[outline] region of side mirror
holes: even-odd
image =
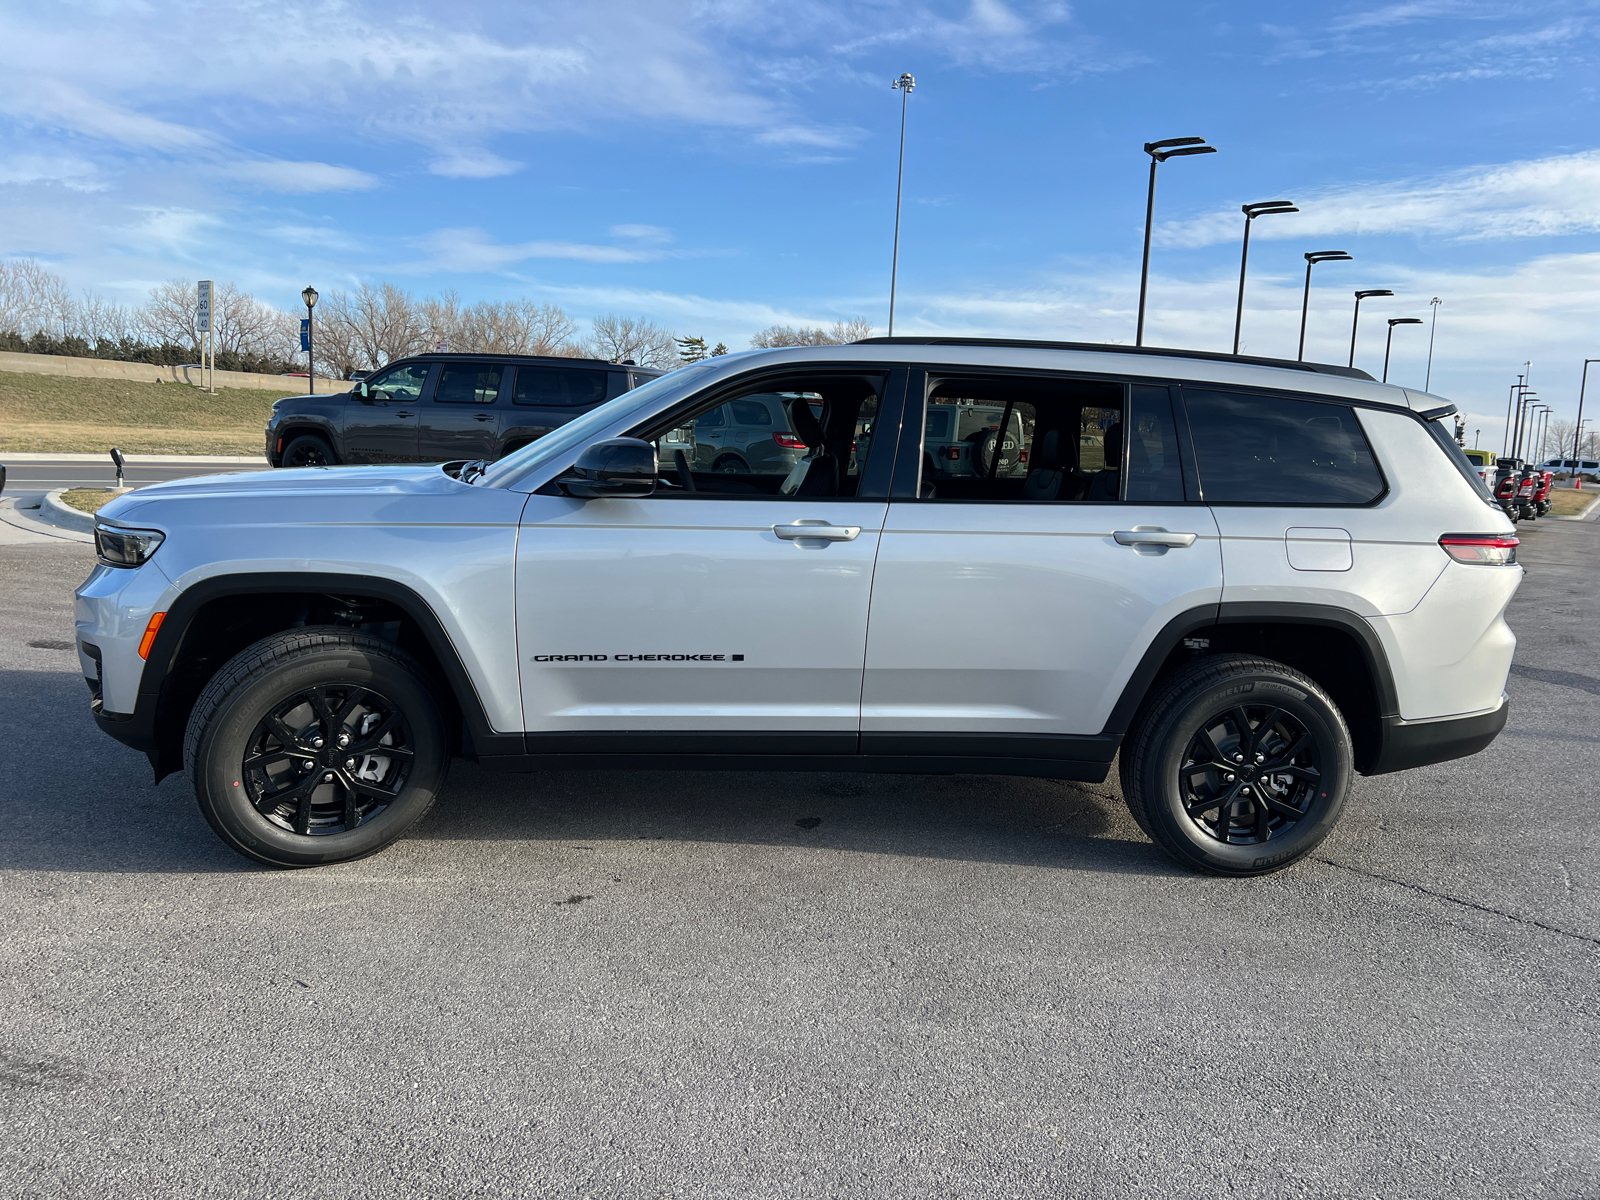
[[[355,385],[354,391],[361,399],[369,399],[368,386],[363,380]]]
[[[556,480],[568,495],[581,499],[646,497],[654,493],[659,469],[656,450],[651,443],[632,438],[615,438],[594,442],[583,450],[569,473]]]

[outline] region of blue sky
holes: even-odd
[[[307,281],[325,290],[385,278],[422,293],[454,287],[467,299],[521,296],[559,303],[580,318],[615,310],[740,348],[767,323],[886,317],[900,71],[913,74],[897,331],[1132,341],[1149,138],[1202,134],[1221,152],[1162,167],[1148,341],[1224,351],[1230,344],[1242,202],[1288,198],[1303,212],[1257,222],[1244,332],[1246,351],[1293,356],[1305,250],[1348,249],[1358,261],[1317,268],[1309,355],[1344,362],[1354,287],[1391,287],[1395,299],[1370,302],[1357,364],[1381,370],[1384,316],[1428,316],[1430,296],[1442,297],[1433,382],[1497,442],[1507,387],[1528,358],[1541,395],[1570,417],[1582,358],[1600,353],[1600,144],[1595,129],[1600,4],[1571,2],[1235,3],[779,3],[397,4],[57,2],[0,12],[0,256],[37,256],[73,282],[130,301],[168,277],[230,279],[287,309]],[[1421,385],[1427,331],[1399,329],[1391,379]]]

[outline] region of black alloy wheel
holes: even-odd
[[[1281,707],[1260,705],[1237,705],[1194,733],[1180,769],[1178,784],[1187,816],[1204,835],[1230,845],[1260,845],[1288,833],[1308,815],[1322,784],[1316,742],[1306,726]]]
[[[410,725],[396,706],[378,692],[352,685],[315,685],[273,705],[247,741],[240,768],[244,788],[255,809],[270,822],[304,837],[352,831],[390,806],[405,785],[415,755]]]
[[[331,447],[327,441],[319,436],[307,434],[294,438],[286,447],[282,456],[282,463],[285,468],[303,468],[335,465],[335,458]]]
[[[235,851],[258,862],[277,867],[301,867],[353,860],[373,853],[398,839],[430,810],[444,784],[451,756],[440,697],[449,695],[414,657],[390,642],[364,632],[334,626],[307,626],[272,635],[236,653],[208,682],[190,714],[184,742],[184,762],[202,812],[217,835]]]
[[[716,460],[713,466],[713,471],[721,473],[734,474],[741,474],[750,473],[748,465],[741,459],[736,456],[726,455]]]
[[[1218,654],[1200,658],[1160,681],[1146,699],[1120,749],[1119,766],[1123,795],[1138,825],[1170,856],[1193,869],[1219,875],[1252,876],[1278,870],[1312,853],[1337,823],[1354,770],[1353,746],[1343,716],[1320,684],[1284,663],[1238,654]]]

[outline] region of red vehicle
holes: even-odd
[[[1535,472],[1537,483],[1534,494],[1534,502],[1538,516],[1542,516],[1548,514],[1552,507],[1550,499],[1551,490],[1554,482],[1553,471],[1536,468]]]
[[[1534,498],[1538,486],[1541,481],[1540,473],[1532,467],[1525,467],[1517,476],[1516,503],[1523,520],[1535,520],[1539,514]]]

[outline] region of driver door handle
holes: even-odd
[[[486,422],[494,420],[494,416],[491,414],[478,414],[473,418],[477,421],[482,422]]]
[[[1174,533],[1158,527],[1139,527],[1130,531],[1115,531],[1112,536],[1118,544],[1131,547],[1144,546],[1157,546],[1169,548],[1187,548],[1195,542],[1197,535],[1193,533]]]
[[[786,540],[817,539],[832,541],[852,541],[860,534],[861,526],[836,526],[821,520],[800,520],[788,525],[776,525],[771,528],[778,538]]]

